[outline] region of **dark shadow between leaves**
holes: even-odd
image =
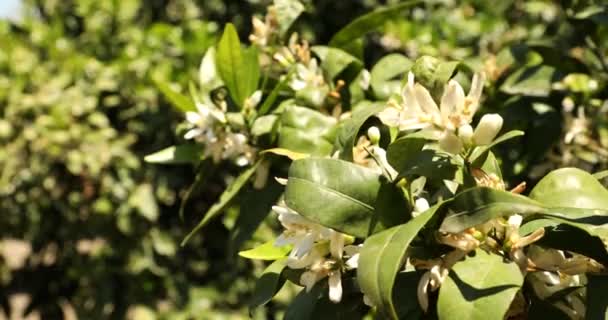
[[[463,297],[468,301],[473,301],[478,299],[496,294],[509,289],[516,288],[520,287],[516,285],[502,285],[488,288],[480,289],[474,287],[464,282],[454,271],[450,271],[449,275],[453,280],[457,286]]]
[[[452,163],[449,157],[440,154],[434,150],[426,149],[428,150],[423,150],[414,158],[410,161],[408,161],[407,168],[404,172],[400,173],[399,177],[402,177],[406,175],[421,175],[433,180],[440,180],[449,178],[454,176],[457,169],[457,166]]]

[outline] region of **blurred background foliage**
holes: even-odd
[[[263,14],[270,0],[110,0],[26,0],[24,16],[17,22],[0,21],[0,247],[0,304],[6,316],[29,313],[33,318],[132,319],[248,319],[247,300],[256,278],[265,266],[234,258],[230,240],[236,212],[230,212],[180,249],[179,243],[221,191],[231,168],[210,176],[189,201],[184,222],[178,216],[181,199],[194,181],[195,168],[144,164],[142,157],[175,143],[175,131],[181,119],[156,90],[150,78],[159,78],[183,91],[195,76],[204,51],[214,43],[225,22],[234,22],[243,40],[251,32],[251,16]],[[505,129],[523,129],[528,135],[499,149],[507,182],[533,181],[554,167],[577,166],[593,172],[608,168],[608,109],[606,85],[608,78],[608,13],[600,1],[444,1],[417,5],[366,38],[364,57],[368,68],[386,53],[400,52],[412,59],[425,55],[463,61],[475,69],[485,70],[489,77],[484,111],[500,113],[505,120]],[[306,12],[293,27],[313,43],[326,44],[334,33],[354,18],[382,5],[396,4],[400,1],[363,0],[357,1],[305,0]],[[255,318],[274,318],[282,308],[280,301],[254,313]]]

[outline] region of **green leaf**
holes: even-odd
[[[223,81],[219,78],[216,65],[216,50],[214,47],[210,47],[205,54],[201,62],[199,69],[199,84],[204,92],[209,92],[223,85]]]
[[[593,275],[589,274],[588,276],[587,291],[587,305],[585,319],[592,320],[608,319],[608,299],[606,299],[606,293],[608,289],[608,276],[604,275]]]
[[[334,80],[335,78],[352,65],[355,67],[353,73],[356,75],[363,67],[363,63],[359,59],[344,51],[336,48],[321,46],[314,46],[310,49],[321,59],[321,67],[325,72],[326,78]]]
[[[379,103],[373,103],[365,101],[358,104],[354,109],[350,118],[341,123],[339,127],[334,146],[334,150],[339,151],[339,155],[342,160],[352,161],[353,157],[353,148],[357,138],[357,135],[363,125],[368,119],[384,109],[386,105]]]
[[[267,149],[261,152],[260,154],[264,154],[269,153],[277,155],[284,156],[292,160],[297,160],[307,158],[311,156],[308,154],[300,153],[286,149],[282,148],[273,148],[271,149]]]
[[[336,120],[317,111],[307,108],[294,105],[289,105],[282,114],[280,119],[281,127],[279,135],[278,147],[291,150],[296,152],[315,155],[329,155],[333,148],[334,130]]]
[[[571,207],[593,209],[608,209],[608,192],[597,179],[590,174],[582,170],[574,168],[563,168],[551,172],[544,177],[534,188],[530,193],[530,198],[550,206],[557,207]]]
[[[381,185],[381,176],[373,170],[347,162],[341,160],[324,158],[308,158],[299,160],[293,162],[289,171],[288,182],[285,192],[285,201],[287,206],[311,220],[344,233],[363,238],[369,234],[374,224],[374,204]]]
[[[608,177],[608,170],[604,170],[604,171],[597,172],[593,174],[593,177],[597,179],[597,180],[601,180],[607,177]]]
[[[367,34],[380,28],[388,21],[399,17],[404,10],[422,1],[416,0],[414,1],[408,1],[390,7],[382,8],[359,17],[344,27],[334,35],[329,44],[329,46],[343,48],[348,47],[353,41]]]
[[[219,200],[208,209],[199,223],[184,239],[181,244],[183,247],[195,233],[202,228],[212,219],[220,215],[231,201],[237,196],[239,192],[248,181],[252,177],[261,161],[258,162],[244,171],[235,179],[232,182],[224,191],[220,196]]]
[[[439,319],[502,320],[513,300],[515,295],[522,285],[524,278],[516,264],[505,259],[501,256],[478,249],[473,257],[466,257],[464,261],[456,263],[449,275],[440,288],[437,309]]]
[[[279,29],[279,35],[284,36],[287,32],[291,26],[302,13],[305,9],[303,5],[297,0],[274,0],[273,4],[276,11],[275,18],[276,16]]]
[[[457,233],[461,232],[471,227],[478,225],[496,217],[505,216],[516,214],[528,215],[538,213],[548,213],[547,209],[539,203],[524,196],[485,187],[475,187],[467,190],[457,195],[447,207],[448,213],[442,223],[440,230],[444,232]]]
[[[415,61],[411,69],[416,78],[416,81],[420,83],[429,90],[436,99],[439,99],[446,83],[450,80],[459,67],[466,68],[468,67],[459,61],[442,61],[436,58],[428,56],[422,56]],[[404,82],[408,79],[404,78]]]
[[[176,108],[180,111],[185,112],[196,112],[196,107],[192,99],[176,91],[170,87],[170,85],[159,78],[152,78],[153,82],[167,100]]]
[[[387,153],[387,160],[392,167],[399,172],[411,170],[420,154],[427,140],[415,135],[407,135],[396,140],[388,146]]]
[[[528,96],[543,97],[547,97],[552,89],[553,83],[559,80],[559,71],[553,67],[544,65],[538,65],[522,68],[510,75],[501,86],[500,89],[505,92],[512,95],[517,95],[519,94]]]
[[[276,115],[268,115],[262,116],[257,118],[253,123],[251,129],[251,133],[255,136],[260,136],[271,133],[276,129],[278,123],[279,117]]]
[[[266,268],[260,278],[256,281],[255,290],[249,303],[251,309],[267,304],[276,294],[280,290],[283,285],[285,280],[281,276],[282,271],[286,268],[287,259],[283,258],[275,261]]]
[[[252,46],[252,47],[243,50],[243,61],[238,71],[238,79],[240,80],[237,84],[239,88],[239,93],[242,94],[241,99],[243,101],[250,96],[257,90],[261,72],[260,68],[257,48]]]
[[[139,214],[143,217],[147,219],[152,222],[157,221],[159,214],[159,210],[154,193],[153,185],[147,184],[142,184],[137,187],[133,193],[129,198],[129,203],[132,207],[136,208]]]
[[[474,162],[478,158],[483,155],[487,152],[493,147],[499,144],[514,138],[525,135],[523,131],[516,130],[512,130],[497,138],[488,145],[478,147],[474,150],[469,159],[470,162]]]
[[[378,61],[371,70],[371,75],[370,84],[375,97],[380,100],[387,100],[391,95],[400,93],[402,83],[401,79],[404,73],[410,70],[413,64],[412,61],[403,55],[399,54],[389,54]]]
[[[231,251],[231,256],[240,249],[242,244],[251,238],[251,237],[271,211],[272,206],[276,204],[283,192],[284,187],[278,183],[273,179],[268,179],[265,187],[260,190],[253,188],[247,188],[242,194],[239,200],[240,206],[239,214],[231,234],[231,241],[230,245]]]
[[[383,231],[375,234],[366,239],[360,254],[357,276],[359,284],[363,293],[369,297],[378,310],[385,318],[394,319],[398,319],[397,312],[393,303],[393,289],[397,274],[403,265],[406,251],[409,245],[419,232],[434,215],[440,205],[436,205],[415,218],[404,224]]]
[[[153,153],[144,157],[144,161],[149,163],[172,164],[178,164],[195,163],[200,161],[202,155],[203,149],[201,145],[193,144],[188,144],[186,145],[172,146],[159,151]]]
[[[575,252],[594,259],[604,265],[608,265],[608,251],[601,238],[592,235],[583,228],[576,227],[566,224],[560,224],[560,221],[549,219],[536,219],[526,223],[519,229],[521,236],[526,235],[540,228],[545,228],[545,234],[536,244],[544,247]]]
[[[236,30],[232,24],[228,23],[218,44],[216,59],[216,65],[220,76],[228,89],[231,97],[238,106],[242,106],[246,98],[248,97],[256,90],[260,75],[260,69],[257,50],[253,47],[248,49],[243,50]]]
[[[273,105],[276,101],[278,97],[280,92],[284,90],[289,88],[289,80],[291,79],[291,75],[295,72],[295,69],[291,69],[285,77],[285,78],[278,83],[273,89],[259,109],[259,115],[264,115],[270,111]]]
[[[288,245],[280,247],[274,246],[274,240],[265,243],[252,249],[238,252],[239,256],[249,259],[260,260],[275,260],[280,259],[286,256],[290,252],[292,248]]]
[[[315,310],[317,304],[323,295],[323,291],[327,289],[327,285],[325,281],[320,281],[309,291],[302,289],[299,293],[288,306],[285,312],[284,320],[310,320]]]
[[[441,182],[446,179],[453,180],[456,174],[458,167],[453,163],[452,158],[447,155],[443,152],[431,149],[425,149],[417,152],[413,151],[420,146],[421,140],[413,138],[411,141],[403,141],[393,147],[389,146],[390,156],[386,155],[389,161],[399,173],[398,179],[403,177],[418,176],[424,176],[433,181]],[[405,153],[399,154],[400,150]]]

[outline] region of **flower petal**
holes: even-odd
[[[335,272],[330,275],[328,280],[329,288],[329,299],[333,302],[338,304],[341,300],[343,292],[342,287],[341,280],[341,276],[340,272]]]

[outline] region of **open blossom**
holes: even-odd
[[[392,126],[397,126],[402,130],[420,129],[435,126],[439,129],[447,129],[453,131],[464,125],[469,124],[472,120],[474,114],[477,110],[483,87],[484,78],[483,74],[475,74],[472,81],[471,90],[466,97],[460,84],[454,80],[449,81],[444,90],[439,107],[433,99],[429,91],[420,84],[415,82],[413,73],[408,73],[408,81],[401,94],[402,104],[392,103],[389,107],[379,114],[380,119],[385,123]]]
[[[200,102],[196,102],[197,112],[192,111],[186,112],[186,119],[193,127],[192,129],[188,130],[184,136],[185,139],[193,139],[202,136],[208,140],[213,138],[215,135],[213,131],[216,125],[226,123],[225,113],[214,106]]]
[[[278,218],[282,225],[285,229],[281,235],[275,240],[275,246],[283,246],[289,244],[293,245],[292,254],[294,258],[301,258],[311,250],[317,241],[325,240],[329,240],[332,233],[332,230],[311,221],[300,215],[283,204],[278,206],[273,206],[273,210],[279,214]]]
[[[457,81],[451,79],[445,86],[439,105],[435,102],[429,91],[420,84],[415,82],[414,75],[410,72],[408,76],[408,81],[401,93],[401,103],[391,100],[388,107],[377,115],[387,125],[397,127],[401,130],[415,130],[424,129],[433,133],[438,140],[441,149],[453,154],[458,154],[465,145],[485,145],[491,143],[502,127],[502,118],[496,114],[485,115],[475,131],[471,126],[474,114],[478,109],[483,87],[484,77],[483,73],[474,74],[469,92],[466,96],[463,89]]]
[[[346,235],[308,220],[284,205],[274,206],[273,210],[279,214],[279,219],[285,230],[275,241],[276,247],[290,244],[294,246],[288,258],[287,267],[294,269],[305,269],[300,278],[300,282],[309,292],[319,280],[328,278],[330,300],[336,303],[341,301],[342,295],[342,272],[346,269],[357,269],[360,246],[346,245],[349,240]]]
[[[293,90],[301,90],[307,87],[319,87],[324,85],[325,83],[321,69],[319,67],[316,59],[312,59],[306,64],[298,63],[296,67],[296,73],[289,84]]]
[[[184,138],[189,140],[193,139],[205,146],[203,156],[212,158],[216,164],[223,159],[227,159],[234,160],[237,165],[244,166],[252,162],[255,153],[255,149],[249,145],[247,136],[241,133],[230,132],[229,128],[226,126],[227,120],[224,111],[210,105],[196,101],[197,112],[186,112],[186,119],[192,127],[185,133]]]

